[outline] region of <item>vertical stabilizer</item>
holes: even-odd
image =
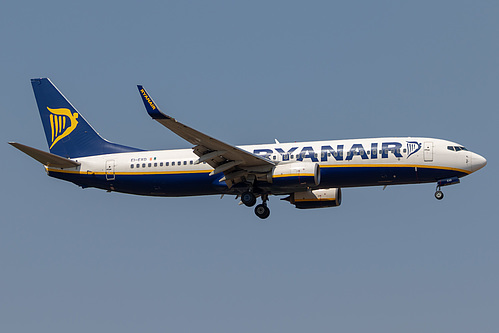
[[[50,152],[63,157],[72,158],[95,155],[117,153],[135,151],[141,151],[138,149],[124,146],[112,143],[102,138],[87,122],[84,118],[52,83],[48,78],[31,79],[31,81]]]

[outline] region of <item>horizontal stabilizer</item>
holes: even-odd
[[[36,149],[19,143],[13,142],[8,143],[13,146],[36,160],[46,166],[58,168],[72,168],[76,167],[81,164],[72,160],[61,157],[57,155]]]

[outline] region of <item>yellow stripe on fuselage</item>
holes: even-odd
[[[205,173],[209,173],[213,170],[198,170],[196,171],[167,171],[161,172],[163,171],[139,172],[114,172],[115,175],[150,175],[173,174],[186,174]],[[73,174],[80,174],[85,175],[89,174],[96,175],[106,175],[106,172],[101,172],[85,171],[69,170],[49,168],[45,168],[50,172],[68,173]],[[111,172],[107,174],[112,174]]]
[[[461,172],[469,175],[471,171],[455,168],[439,166],[419,165],[397,164],[349,164],[347,165],[321,165],[320,168],[371,168],[375,167],[382,168],[411,168],[430,169],[447,170]],[[209,173],[213,170],[185,170],[183,171],[162,171],[140,172],[115,172],[114,175],[165,175],[186,174]],[[106,172],[99,172],[70,170],[47,168],[47,171],[65,173],[78,174],[87,175],[85,174],[102,175],[106,175]],[[306,173],[308,174],[294,174],[274,175],[273,178],[296,177],[313,177],[316,175]]]
[[[295,199],[294,202],[310,202],[327,201],[334,201],[337,199],[335,198],[320,198],[315,199]]]
[[[271,177],[275,178],[292,177],[313,177],[316,175],[312,174],[285,174],[281,175],[274,175]]]

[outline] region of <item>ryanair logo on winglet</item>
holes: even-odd
[[[142,90],[141,88],[141,92],[144,98],[149,104],[154,111],[156,108],[155,104],[152,101],[143,88]]]
[[[78,114],[76,112],[72,114],[70,110],[66,108],[50,109],[52,108],[46,107],[50,113],[51,139],[52,145],[51,143],[50,149],[59,141],[70,134],[77,127],[78,121],[77,122]]]

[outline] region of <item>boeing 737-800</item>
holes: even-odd
[[[349,187],[380,186],[403,184],[436,183],[435,197],[440,200],[444,197],[440,187],[459,183],[461,178],[486,166],[486,159],[456,143],[440,139],[413,137],[398,137],[286,143],[244,146],[234,146],[216,139],[179,122],[161,111],[143,87],[137,86],[148,114],[153,119],[190,143],[192,149],[149,151],[112,143],[102,138],[52,83],[47,77],[31,81],[49,148],[50,153],[10,141],[10,144],[43,164],[49,176],[72,182],[83,188],[91,187],[130,194],[171,197],[210,195],[234,195],[240,198],[242,204],[251,207],[261,200],[255,208],[256,215],[263,219],[271,215],[267,203],[270,195],[282,196],[297,208],[303,209],[340,206],[341,202],[341,189]]]

